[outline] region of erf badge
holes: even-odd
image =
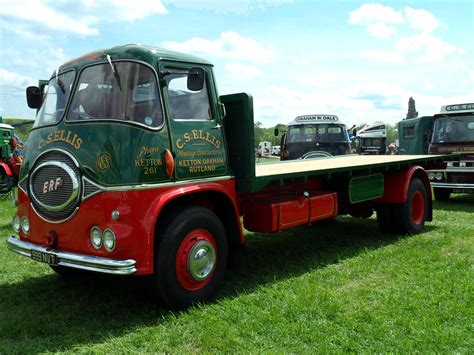
[[[103,153],[102,153],[98,156],[96,164],[98,169],[101,171],[105,171],[109,170],[111,164],[112,158],[109,153],[105,152]]]

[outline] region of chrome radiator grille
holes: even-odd
[[[79,204],[81,193],[81,175],[79,169],[71,158],[63,152],[53,151],[45,154],[39,158],[31,170],[32,172],[29,177],[29,193],[31,198],[31,202],[36,211],[43,217],[56,220],[61,220],[67,218],[75,211]]]

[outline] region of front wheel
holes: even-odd
[[[155,277],[161,296],[170,307],[180,308],[198,302],[210,300],[223,279],[227,263],[228,247],[224,227],[218,217],[208,208],[194,206],[184,208],[177,212],[168,216],[158,232],[159,244],[155,260]]]

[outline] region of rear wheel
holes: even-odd
[[[441,201],[448,201],[450,198],[451,191],[450,189],[438,188],[433,188],[433,192],[436,200]]]
[[[413,178],[410,183],[406,202],[402,204],[389,204],[381,205],[377,210],[377,218],[379,225],[381,231],[387,233],[416,234],[419,233],[423,230],[426,219],[429,206],[426,188],[422,181],[417,178]]]
[[[225,273],[228,254],[227,241],[224,228],[221,221],[213,212],[206,208],[193,206],[185,208],[169,216],[159,230],[158,237],[161,238],[155,260],[155,277],[161,296],[169,306],[179,308],[198,302],[209,300],[213,296]]]

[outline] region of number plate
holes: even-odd
[[[58,265],[59,260],[58,259],[57,255],[54,254],[31,250],[31,259],[52,265]]]

